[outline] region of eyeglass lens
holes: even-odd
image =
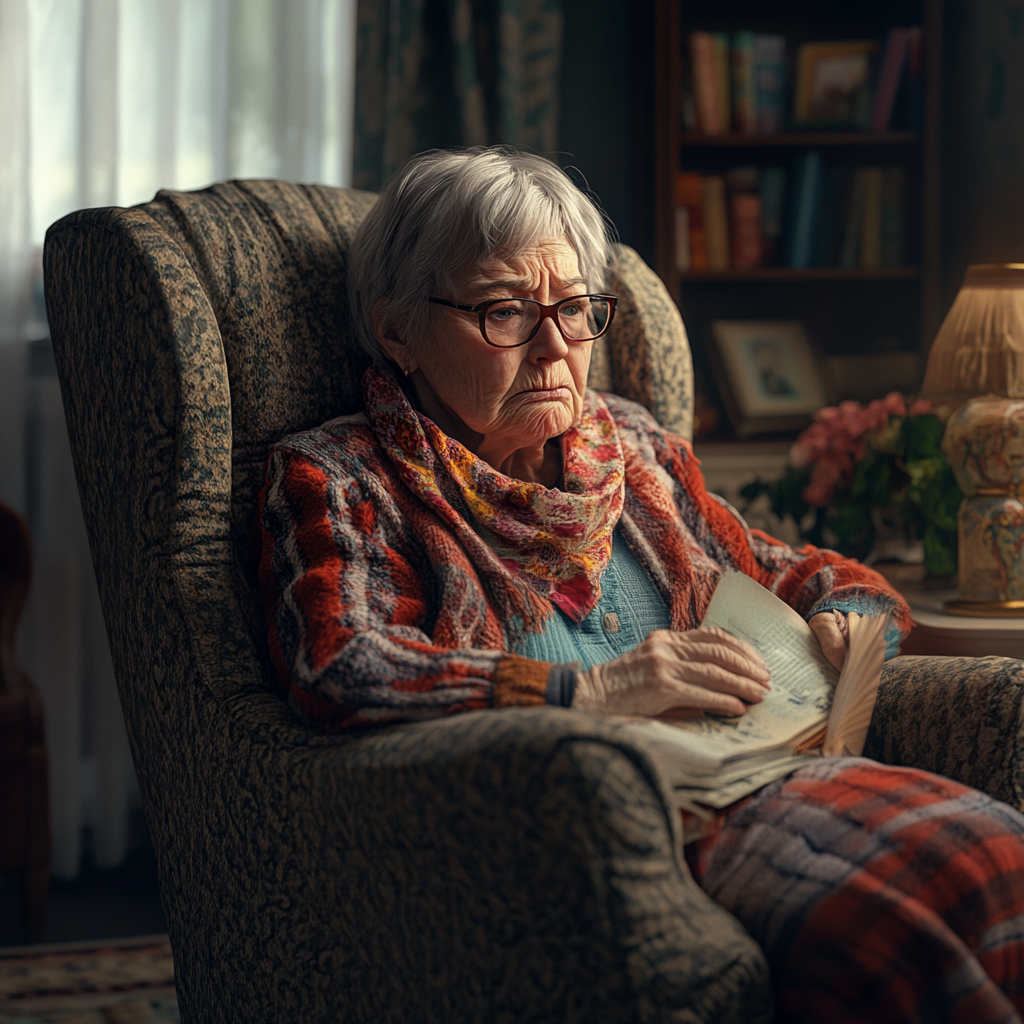
[[[484,319],[485,336],[489,343],[500,346],[515,346],[527,341],[536,328],[540,317],[540,305],[532,300],[507,299],[488,306]],[[563,335],[568,341],[586,341],[597,337],[603,332],[608,322],[611,304],[608,300],[593,296],[578,296],[565,301],[557,308],[557,321]]]

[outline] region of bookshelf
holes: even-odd
[[[698,132],[680,132],[678,138],[679,146],[722,147],[749,149],[785,147],[858,146],[919,146],[922,137],[921,133],[910,131],[896,131],[876,133],[866,132],[783,132],[771,135],[755,136],[726,133],[719,135],[705,135]]]
[[[822,4],[816,0],[653,0],[642,16],[636,38],[638,179],[650,183],[639,198],[638,221],[649,226],[646,241],[655,269],[679,305],[688,331],[698,374],[711,378],[705,355],[712,319],[801,320],[822,356],[843,356],[876,351],[918,352],[923,359],[940,322],[939,130],[943,0],[862,0],[857,4]],[[849,167],[898,166],[904,175],[904,265],[873,267],[810,266],[799,269],[776,265],[748,269],[679,271],[676,265],[675,213],[677,176],[683,170],[718,176],[738,166],[790,165],[808,150],[819,150],[824,163]],[[803,42],[848,39],[883,39],[891,26],[922,26],[923,116],[918,130],[866,131],[823,131],[783,130],[776,134],[748,135],[731,131],[713,136],[683,129],[683,96],[687,36],[691,31],[776,33],[785,36],[787,47],[787,107],[791,109],[795,57]],[[880,394],[887,390],[886,382],[879,381]]]

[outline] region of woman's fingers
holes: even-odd
[[[693,710],[697,713],[710,713],[733,717],[745,714],[748,708],[744,702],[735,696],[706,688],[699,685],[681,684],[678,689],[678,703],[673,703],[668,710],[678,713]]]
[[[698,686],[706,690],[737,697],[748,703],[758,703],[764,699],[769,689],[766,683],[750,679],[747,675],[726,668],[714,662],[693,661],[679,664],[676,677],[682,685]]]
[[[830,611],[817,614],[810,619],[809,624],[816,636],[823,652],[828,660],[837,670],[841,672],[847,653],[847,643],[832,611]]]
[[[761,702],[770,688],[770,674],[760,654],[746,643],[717,628],[710,628],[681,633],[664,630],[654,632],[636,649],[607,663],[594,665],[578,675],[573,707],[609,714],[671,715],[675,717],[693,717],[704,712],[726,716],[739,716],[746,712],[748,705]]]
[[[770,673],[761,655],[752,647],[716,627],[704,628],[684,633],[668,633],[665,638],[682,662],[699,664],[704,663],[715,664],[731,673],[754,681],[766,689],[770,688]]]
[[[752,678],[762,678],[767,682],[770,678],[770,671],[762,656],[753,646],[718,627],[702,627],[689,634],[693,637],[693,642],[699,645],[724,645],[734,651],[755,669]]]

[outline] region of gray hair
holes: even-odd
[[[601,291],[612,256],[610,225],[596,206],[557,165],[544,158],[505,147],[478,147],[460,151],[428,151],[413,157],[390,178],[360,226],[351,247],[348,277],[349,296],[359,344],[378,365],[389,362],[374,333],[374,310],[380,310],[380,328],[413,339],[428,331],[439,309],[425,298],[453,293],[453,278],[459,271],[492,258],[513,259],[540,240],[563,237],[577,254],[580,270],[590,291]]]

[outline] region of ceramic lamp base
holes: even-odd
[[[978,617],[1007,618],[1024,617],[1024,600],[990,601],[972,601],[959,599],[944,602],[944,611],[951,615]]]
[[[958,515],[959,557],[959,601],[946,609],[950,614],[988,616],[1024,616],[1024,421],[1024,400],[988,394],[971,400],[954,413],[948,422],[942,447],[964,496]]]

